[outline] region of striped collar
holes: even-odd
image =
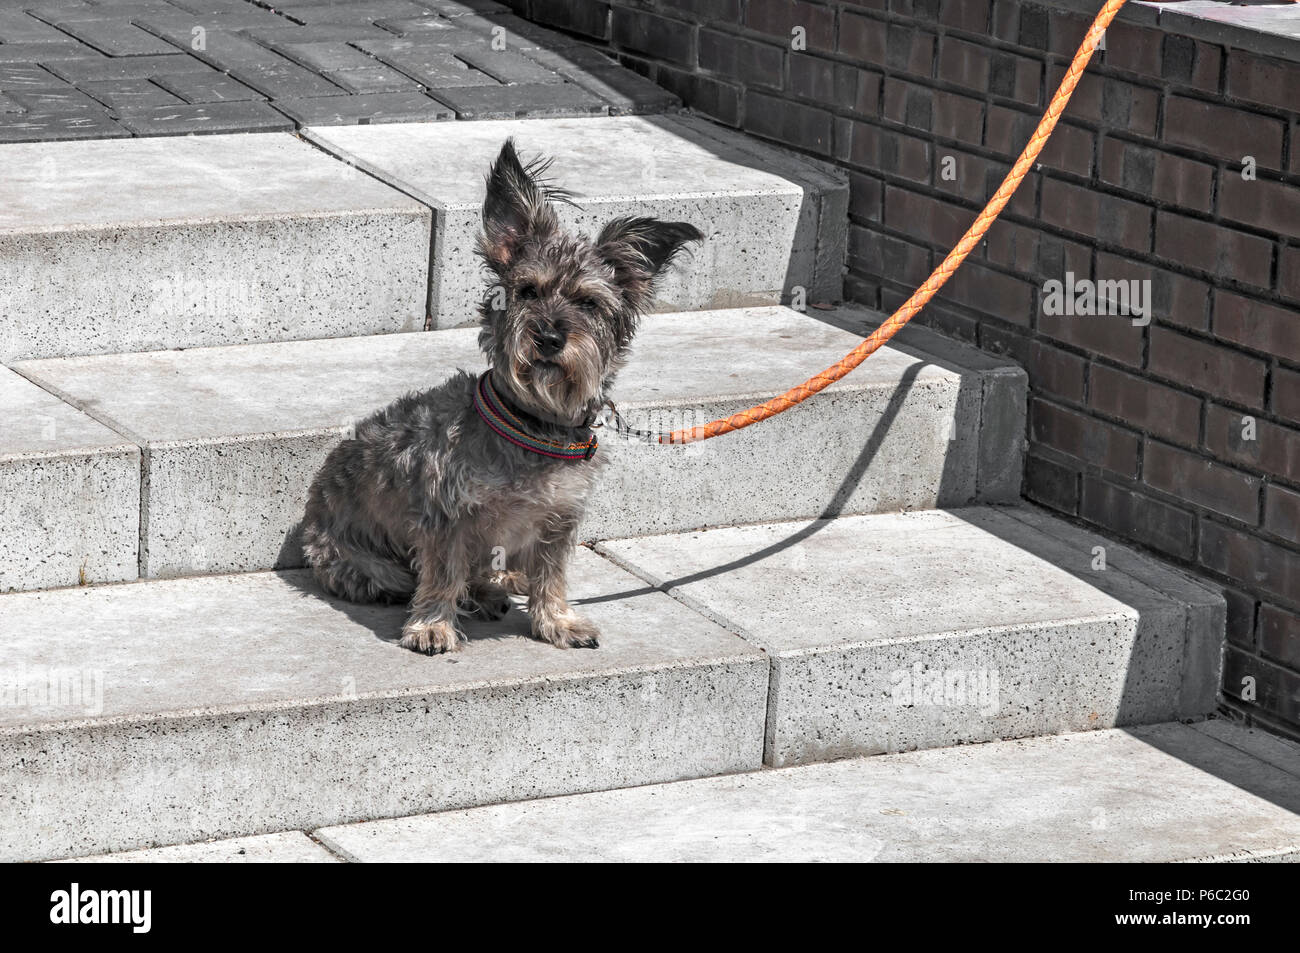
[[[547,424],[510,403],[498,393],[491,383],[491,368],[478,378],[473,403],[474,409],[492,431],[509,442],[524,449],[547,457],[572,461],[590,460],[595,453],[599,443],[588,425],[566,428]],[[536,436],[533,431],[543,428],[568,430],[573,439],[567,442]]]

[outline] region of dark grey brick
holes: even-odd
[[[450,18],[476,14],[508,13],[510,8],[496,0],[417,0],[421,5],[442,16]]]
[[[293,5],[282,8],[279,12],[306,25],[314,25],[332,23],[370,23],[377,20],[423,16],[425,8],[408,0],[363,0],[363,2],[349,2],[325,5]]]
[[[273,68],[259,67],[238,67],[229,70],[230,75],[239,81],[263,93],[272,99],[345,95],[345,91],[321,76],[287,61]]]
[[[64,59],[78,59],[93,55],[95,51],[91,48],[69,36],[69,43],[12,43],[0,44],[0,63],[13,63],[17,64],[40,63]]]
[[[391,33],[401,37],[416,36],[427,33],[437,33],[454,27],[449,19],[432,14],[422,16],[406,18],[376,20],[376,25]]]
[[[444,88],[481,85],[498,85],[495,80],[480,71],[471,68],[444,49],[434,48],[425,48],[399,52],[377,52],[379,58],[429,88]],[[359,44],[368,51],[375,52],[379,44]]]
[[[167,54],[176,51],[173,45],[123,19],[93,20],[70,22],[59,22],[59,27],[96,49],[112,56],[137,56]]]
[[[134,17],[155,14],[172,14],[177,10],[165,0],[132,0],[123,3],[86,5],[82,4],[53,2],[27,7],[33,15],[49,23],[62,27],[64,23],[85,22],[100,20],[121,20],[128,21]]]
[[[331,43],[284,43],[275,46],[276,51],[304,66],[317,71],[342,70],[365,68],[378,65],[372,57],[343,42]]]
[[[456,116],[448,107],[418,92],[399,92],[370,95],[359,95],[313,99],[294,99],[276,100],[275,107],[303,125],[364,124],[386,122],[412,122],[453,120]]]
[[[392,39],[392,34],[375,26],[344,24],[326,24],[314,26],[296,25],[282,18],[276,25],[245,28],[238,31],[244,35],[268,46],[287,43],[344,42],[369,39],[375,40]]]
[[[241,13],[246,13],[250,7],[250,0],[168,0],[170,5],[187,12],[199,14]]]
[[[359,3],[348,3],[313,5],[295,5],[283,8],[280,12],[308,26],[315,26],[319,23],[372,23],[378,20],[398,20],[405,17],[422,17],[429,12],[425,8],[408,0],[360,0]]]
[[[230,76],[214,71],[173,75],[161,75],[154,77],[154,82],[171,92],[185,102],[193,104],[265,100],[264,95],[246,86]]]
[[[34,17],[22,10],[0,10],[0,43],[52,42],[64,44],[67,40],[67,36],[54,27]]]
[[[227,71],[236,68],[265,68],[272,69],[287,62],[284,58],[252,40],[233,32],[218,30],[207,30],[197,38],[192,32],[194,25],[178,25],[174,19],[169,18],[165,20],[151,19],[138,21],[140,26],[162,37],[193,56],[218,68]],[[198,48],[200,38],[202,48]]]
[[[525,55],[541,65],[567,76],[587,70],[617,66],[617,61],[592,47],[575,46],[558,51],[539,49],[528,51]]]
[[[553,71],[545,68],[521,54],[510,50],[497,51],[486,47],[474,50],[458,51],[458,58],[487,74],[503,84],[544,84],[564,82],[564,78]]]
[[[35,116],[25,115],[6,117],[0,121],[0,142],[59,141],[81,139],[118,138],[129,136],[129,132],[115,121],[106,111],[84,110],[55,115]]]
[[[594,95],[572,84],[555,85],[470,87],[465,88],[432,90],[431,94],[454,109],[459,119],[503,119],[529,117],[549,117],[603,115],[608,113],[607,104]]]
[[[611,115],[626,115],[656,113],[678,108],[682,105],[678,96],[639,75],[621,67],[608,67],[572,73],[571,78],[575,84],[598,96],[609,104]]]
[[[495,38],[504,42],[507,48],[526,50],[542,48],[556,50],[583,44],[584,40],[546,29],[510,14],[495,14],[491,15],[467,15],[451,21],[459,28],[479,33],[491,39]]]
[[[83,84],[81,90],[115,111],[179,105],[183,100],[148,80],[132,79],[103,81]]]
[[[491,43],[491,37],[478,32],[447,26],[435,31],[427,31],[399,38],[391,37],[384,39],[363,39],[352,42],[357,48],[386,60],[393,56],[402,56],[414,61],[423,56],[447,55],[464,50],[482,49]]]
[[[604,40],[609,37],[610,4],[604,0],[530,0],[529,15],[533,20],[572,32],[578,33]]]
[[[372,67],[361,69],[334,71],[326,71],[322,74],[337,85],[353,94],[370,94],[405,91],[417,91],[421,88],[416,82],[403,74],[384,65],[377,63]]]
[[[0,66],[0,90],[41,89],[61,86],[64,80],[38,65],[28,65],[16,65]]]
[[[227,102],[136,110],[125,112],[119,116],[121,123],[137,135],[144,136],[279,131],[293,131],[295,127],[293,121],[261,102]]]
[[[130,79],[147,79],[159,73],[177,74],[184,73],[210,73],[215,71],[198,59],[177,51],[171,55],[110,58],[100,57],[63,60],[51,63],[48,69],[74,84],[102,81]]]
[[[101,103],[70,85],[40,90],[30,89],[7,93],[30,113],[38,115],[88,110],[99,111],[103,108]]]
[[[17,114],[26,112],[25,107],[1,93],[0,94],[0,114]]]

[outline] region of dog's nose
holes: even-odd
[[[560,352],[564,348],[566,341],[566,335],[562,330],[552,327],[540,329],[534,335],[536,346],[541,357],[546,358],[552,357]]]

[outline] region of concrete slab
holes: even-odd
[[[135,437],[146,449],[142,570],[146,577],[301,565],[296,529],[312,476],[348,427],[401,394],[445,380],[455,367],[482,368],[474,330],[24,362],[22,372]],[[748,431],[695,445],[672,447],[601,437],[610,464],[590,505],[583,536],[591,539],[805,516],[965,504],[978,498],[977,472],[984,430],[982,395],[994,372],[964,370],[948,362],[887,349],[808,404]],[[860,338],[783,307],[651,316],[646,322],[615,393],[622,412],[634,427],[667,430],[700,424],[766,399],[836,361]]]
[[[1111,730],[894,755],[329,828],[315,833],[331,848],[355,860],[381,862],[553,861],[650,862],[838,861],[849,862],[1163,862],[1194,859],[1287,859],[1300,847],[1300,792],[1290,775],[1177,723],[1132,730]]]
[[[601,649],[566,652],[525,637],[527,618],[517,609],[499,623],[472,625],[469,644],[459,653],[429,658],[396,646],[405,609],[337,603],[319,596],[306,573],[252,574],[3,596],[6,691],[17,703],[0,707],[0,856],[7,860],[57,858],[312,827],[404,814],[749,770],[760,766],[768,668],[763,653],[583,549],[573,565],[571,599],[604,631]],[[50,639],[75,618],[78,638]]]
[[[51,863],[335,863],[340,862],[339,858],[301,832],[295,831],[250,837],[235,838],[199,843],[179,845],[56,861]]]
[[[83,142],[0,145],[0,165],[7,170],[0,187],[0,360],[416,330],[424,326],[430,228],[430,213],[418,203],[286,134],[247,134]]]
[[[76,585],[80,582],[113,582],[136,578],[138,550],[140,449],[133,443],[10,370],[0,367],[0,406],[5,410],[0,425],[0,526],[0,592]]]
[[[557,210],[563,223],[594,235],[607,220],[627,213],[690,221],[706,233],[706,241],[663,281],[658,300],[662,311],[722,308],[787,301],[796,287],[805,288],[808,302],[839,298],[844,257],[844,212],[848,184],[839,176],[806,161],[797,166],[774,149],[766,149],[719,127],[707,134],[677,117],[619,117],[468,121],[435,128],[418,124],[383,124],[360,127],[312,127],[302,131],[307,139],[432,207],[435,216],[430,308],[437,327],[456,327],[472,322],[486,284],[472,247],[481,223],[485,171],[507,137],[513,136],[525,155],[546,154],[556,160],[550,174],[555,184],[571,189],[581,209],[563,206]],[[822,221],[823,206],[840,213]]]
[[[1208,631],[1190,623],[1187,604],[1122,572],[1072,566],[1070,548],[999,509],[979,508],[852,517],[830,521],[768,524],[600,543],[599,548],[628,569],[769,652],[773,669],[766,743],[766,763],[778,766],[833,758],[1143,723],[1195,715],[1207,692],[1186,682],[1211,678]]]

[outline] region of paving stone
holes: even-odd
[[[355,41],[354,46],[391,63],[393,57],[401,57],[412,63],[418,63],[427,57],[440,58],[463,50],[480,49],[491,44],[491,38],[479,32],[457,28],[449,21],[437,30],[422,31],[417,34],[401,37],[388,36],[382,39],[363,39]]]
[[[34,116],[27,114],[8,116],[0,126],[0,143],[55,142],[86,139],[104,139],[130,136],[130,132],[120,124],[107,112],[87,109],[57,114]]]
[[[101,57],[52,61],[47,68],[51,72],[76,85],[86,82],[132,79],[148,79],[158,74],[213,73],[213,68],[177,49],[172,55],[109,58]],[[0,87],[4,87],[4,80],[0,75]]]
[[[82,90],[100,102],[114,110],[139,110],[145,108],[173,106],[182,103],[181,99],[161,87],[146,80],[114,80],[82,84]]]
[[[438,121],[454,119],[454,113],[442,104],[418,92],[397,92],[368,95],[340,96],[317,99],[277,99],[274,105],[302,125],[364,124],[386,122],[415,122]]]
[[[9,114],[15,114],[27,112],[25,107],[15,101],[2,93],[0,93],[0,113]]]
[[[60,88],[40,89],[29,89],[10,92],[10,96],[30,112],[37,115],[47,115],[88,110],[102,110],[102,104],[69,84]]]
[[[316,831],[321,841],[353,861],[411,863],[519,862],[910,862],[1016,862],[1057,863],[1300,860],[1300,792],[1292,776],[1174,722],[1147,727],[941,749],[379,821]]]
[[[270,68],[264,66],[231,68],[228,73],[239,81],[273,99],[305,97],[345,96],[344,90],[323,77],[286,60],[282,60],[280,65]]]
[[[138,527],[140,450],[134,443],[9,370],[0,367],[0,406],[5,410],[0,426],[0,509],[0,592],[76,585],[82,580],[99,583],[134,579],[138,574],[138,531],[131,528],[133,519]],[[0,302],[7,298],[6,290],[0,290]]]
[[[0,43],[14,43],[47,42],[64,43],[67,39],[66,35],[54,27],[30,15],[22,10],[0,10]]]
[[[358,69],[335,71],[326,71],[322,74],[332,82],[351,93],[363,95],[367,94],[404,91],[417,92],[421,90],[420,85],[406,75],[377,62],[373,67]]]
[[[87,44],[111,56],[128,56],[169,54],[176,49],[173,45],[123,19],[105,20],[59,21],[58,26]]]
[[[617,61],[599,50],[584,46],[576,46],[558,50],[536,49],[529,50],[525,55],[547,68],[568,76],[581,73],[587,70],[619,66]]]
[[[453,27],[448,18],[432,14],[430,15],[407,18],[377,20],[376,25],[381,27],[387,32],[403,37],[428,33],[440,33]]]
[[[452,18],[468,15],[503,13],[509,12],[509,7],[494,0],[420,0],[421,4],[441,16]]]
[[[284,15],[310,26],[331,23],[367,23],[388,18],[398,18],[420,16],[427,12],[424,7],[408,0],[369,0],[369,2],[356,2],[316,5],[291,5],[278,10]]]
[[[612,67],[582,70],[572,70],[565,73],[575,84],[599,97],[609,104],[610,115],[633,115],[664,112],[680,108],[681,102],[677,96],[635,73],[621,67]]]
[[[29,7],[37,16],[53,24],[99,21],[129,21],[131,17],[138,15],[157,14],[171,15],[178,11],[165,0],[131,0],[127,2],[88,5],[73,3],[53,3]]]
[[[333,70],[344,70],[375,67],[379,65],[375,59],[343,42],[323,43],[284,43],[276,45],[275,50],[305,67],[322,72]]]
[[[599,650],[559,650],[527,637],[527,616],[517,609],[496,623],[467,623],[468,645],[453,655],[426,657],[396,646],[405,608],[353,605],[324,598],[305,572],[200,578],[3,596],[5,664],[24,688],[59,672],[89,673],[90,691],[72,704],[51,704],[24,691],[25,704],[0,706],[1,860],[52,859],[211,838],[325,826],[363,819],[750,770],[760,767],[767,661],[760,651],[582,549],[570,564],[570,597],[603,631]],[[49,633],[73,618],[96,638],[54,639]],[[93,672],[103,681],[102,705],[94,698]]]
[[[160,136],[227,133],[293,131],[294,123],[262,102],[231,102],[198,103],[186,105],[124,110],[118,115],[121,123],[138,136]]]
[[[216,30],[209,30],[204,34],[202,48],[196,48],[189,24],[177,25],[173,19],[149,18],[138,21],[139,25],[167,40],[201,60],[223,71],[239,68],[256,69],[260,68],[273,69],[288,63],[285,59],[269,49],[235,32]]]
[[[12,43],[0,44],[0,64],[22,64],[36,62],[51,62],[63,59],[84,59],[90,51],[88,47],[70,36],[67,44],[43,42],[39,43]]]
[[[54,73],[39,66],[31,65],[0,65],[0,89],[7,91],[19,91],[25,89],[42,89],[59,88],[64,85],[64,80]]]
[[[455,110],[459,119],[468,120],[589,116],[608,114],[608,106],[603,100],[571,83],[556,85],[481,86],[451,89],[440,87],[430,90],[431,94]]]
[[[565,78],[551,70],[545,68],[519,53],[509,50],[495,50],[485,47],[462,50],[457,53],[458,58],[468,63],[504,84],[542,84],[563,83]]]
[[[248,37],[270,46],[284,43],[345,42],[367,39],[379,40],[392,38],[392,34],[376,26],[348,24],[323,24],[312,26],[303,26],[283,21],[279,24],[244,28],[238,31]]]
[[[169,74],[155,76],[153,81],[186,102],[196,104],[264,100],[265,96],[227,75],[212,70],[202,73]]]
[[[481,85],[498,86],[496,80],[481,71],[473,69],[452,54],[449,50],[432,48],[387,52],[376,51],[373,47],[382,45],[365,42],[358,45],[369,52],[373,52],[383,61],[431,89]]]

